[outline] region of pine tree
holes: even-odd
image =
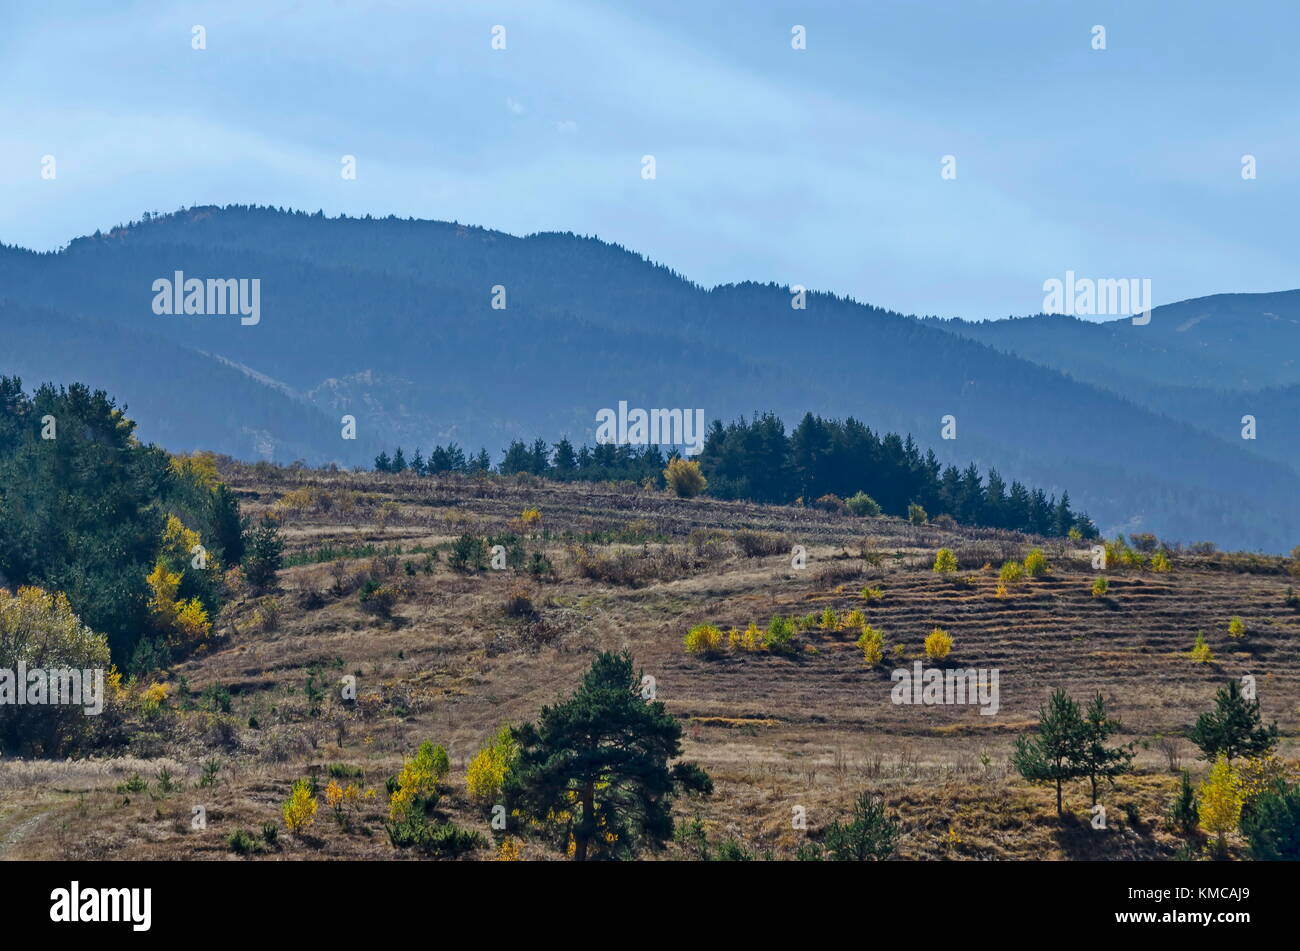
[[[987,475],[984,492],[984,524],[993,527],[1005,528],[1007,503],[1006,492],[1006,484],[996,469],[990,469]]]
[[[1300,786],[1278,781],[1275,786],[1259,797],[1241,820],[1241,830],[1248,842],[1252,859],[1268,861],[1300,861]]]
[[[1030,493],[1023,484],[1014,480],[1009,491],[1005,523],[1005,527],[1015,531],[1031,531],[1030,510]]]
[[[1063,816],[1062,783],[1085,775],[1082,767],[1087,727],[1076,704],[1063,689],[1057,688],[1052,694],[1047,704],[1041,708],[1037,737],[1019,736],[1012,757],[1012,763],[1026,780],[1034,784],[1055,784],[1058,816]]]
[[[539,476],[545,476],[550,472],[549,450],[545,440],[536,439],[529,452],[530,459],[528,471]]]
[[[852,816],[848,823],[834,822],[825,833],[825,844],[832,861],[884,861],[893,854],[899,834],[899,824],[887,814],[883,801],[864,792],[855,801]]]
[[[212,527],[221,560],[228,565],[238,564],[242,561],[244,554],[244,528],[238,501],[232,490],[225,483],[219,483],[211,497],[209,520]]]
[[[506,781],[507,799],[528,817],[541,820],[551,814],[568,813],[574,860],[583,861],[597,853],[632,857],[643,847],[659,848],[672,837],[671,802],[676,791],[712,792],[712,783],[699,767],[688,763],[667,764],[681,753],[681,725],[660,702],[641,698],[641,677],[634,670],[631,654],[602,653],[596,658],[572,697],[558,704],[544,707],[537,722],[526,724],[514,731],[520,754]]]
[[[17,378],[0,377],[0,575],[12,589],[29,584],[66,593],[73,610],[90,629],[107,635],[115,662],[126,664],[148,624],[148,589],[145,580],[155,562],[165,521],[162,501],[170,483],[168,455],[156,447],[141,444],[135,436],[135,426],[103,391],[94,391],[81,384],[40,386],[29,400]],[[57,438],[42,439],[43,417],[57,420]]]
[[[1071,528],[1075,526],[1075,517],[1070,507],[1068,492],[1063,491],[1060,499],[1055,508],[1053,515],[1053,534],[1060,536],[1066,536]]]
[[[503,459],[498,470],[504,475],[511,475],[519,473],[526,473],[531,471],[532,457],[527,446],[521,440],[512,440],[509,446],[503,453]]]
[[[1030,496],[1029,517],[1028,530],[1036,534],[1047,535],[1051,533],[1053,506],[1042,489],[1034,489]]]
[[[1114,748],[1107,747],[1104,741],[1123,728],[1121,724],[1109,718],[1104,697],[1098,692],[1090,702],[1084,715],[1084,739],[1083,754],[1080,765],[1090,782],[1093,806],[1097,803],[1098,781],[1104,779],[1113,783],[1115,777],[1131,771],[1134,753],[1131,746]]]
[[[282,563],[283,542],[280,536],[277,524],[273,519],[265,515],[256,529],[251,532],[247,541],[246,557],[243,565],[246,579],[255,589],[264,590],[273,586]]]
[[[1191,740],[1201,750],[1203,759],[1213,761],[1221,754],[1231,761],[1240,756],[1260,756],[1270,751],[1278,742],[1279,732],[1276,722],[1268,727],[1262,725],[1258,699],[1248,701],[1242,694],[1239,681],[1231,680],[1216,693],[1216,710],[1201,714],[1190,736]]]
[[[959,510],[952,514],[962,522],[968,524],[984,524],[983,502],[984,498],[984,488],[976,466],[972,462],[962,473],[961,480]]]
[[[406,470],[407,465],[402,448],[399,446],[395,451],[392,461],[390,471],[396,473],[400,473]]]
[[[554,468],[558,477],[563,479],[571,475],[577,468],[577,460],[573,445],[567,437],[563,437],[554,445]]]
[[[1199,821],[1199,801],[1188,770],[1182,770],[1179,793],[1171,806],[1167,817],[1171,825],[1175,829],[1185,838],[1190,840],[1196,835]]]
[[[385,449],[376,458],[374,464],[374,470],[380,472],[387,472],[391,471],[391,461]]]
[[[831,439],[825,422],[811,413],[807,413],[791,434],[790,443],[794,472],[798,494],[806,503],[825,494],[824,482],[826,466],[825,459],[830,449]]]

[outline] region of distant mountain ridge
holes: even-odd
[[[642,407],[702,407],[710,420],[773,410],[792,426],[805,411],[859,419],[875,429],[911,433],[945,463],[975,463],[1053,492],[1065,487],[1103,530],[1151,530],[1173,539],[1281,551],[1300,541],[1299,479],[1270,414],[1300,393],[1283,348],[1300,313],[1300,291],[1271,295],[1267,344],[1232,299],[1158,307],[1146,328],[1029,318],[983,324],[914,318],[812,291],[803,310],[792,309],[789,288],[752,282],[706,289],[623,248],[588,237],[550,233],[519,237],[454,223],[402,219],[340,218],[263,208],[206,207],[159,216],[76,240],[54,254],[0,247],[0,373],[20,373],[28,384],[77,379],[108,390],[129,404],[143,436],[175,449],[207,448],[241,457],[369,465],[380,446],[425,447],[454,440],[470,450],[486,445],[496,462],[511,438],[594,441],[595,412],[623,400]],[[237,318],[155,315],[151,283],[178,270],[195,277],[260,278],[262,322],[242,327]],[[1213,415],[1216,387],[1230,393],[1257,358],[1261,432],[1280,437],[1262,452]],[[339,420],[345,412],[358,418],[358,440],[342,440]],[[955,416],[957,440],[940,439],[941,417]],[[491,307],[497,287],[505,288],[505,310]]]
[[[1240,445],[1249,452],[1286,463],[1300,474],[1300,370],[1300,289],[1273,293],[1213,295],[1154,308],[1150,324],[1140,325],[1126,319],[1097,322],[1056,315],[1040,315],[996,321],[977,321],[925,319],[926,323],[1066,373]],[[1241,440],[1242,416],[1256,417],[1257,438]]]

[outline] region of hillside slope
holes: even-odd
[[[518,478],[415,477],[236,466],[225,469],[250,515],[274,511],[284,519],[289,564],[270,596],[237,595],[223,611],[209,649],[159,675],[169,698],[131,733],[127,756],[104,762],[0,762],[0,855],[11,857],[229,858],[231,833],[281,823],[280,807],[299,776],[336,777],[377,792],[336,824],[324,803],[310,831],[281,837],[266,858],[402,858],[385,836],[386,781],[425,739],[447,746],[452,765],[440,811],[488,841],[470,857],[493,857],[488,817],[465,794],[467,763],[503,722],[521,723],[573,689],[597,650],[629,650],[685,731],[685,756],[704,765],[718,787],[712,798],[678,805],[678,822],[698,818],[713,847],[729,839],[752,852],[790,859],[806,838],[789,821],[795,805],[805,809],[815,837],[865,789],[880,794],[904,826],[898,853],[911,859],[1173,858],[1180,843],[1163,818],[1184,765],[1199,779],[1207,769],[1184,736],[1226,679],[1255,674],[1265,717],[1282,728],[1281,755],[1294,759],[1300,720],[1300,613],[1285,600],[1293,564],[1279,558],[1173,553],[1172,572],[1112,568],[1107,596],[1093,597],[1089,554],[1063,543],[986,530],[953,530],[784,507],[674,498],[666,493]],[[1058,685],[1081,700],[1101,690],[1126,728],[1116,742],[1137,744],[1137,771],[1101,793],[1111,821],[1102,833],[1089,827],[1087,783],[1066,784],[1066,822],[1056,822],[1052,790],[1028,786],[1007,763],[1015,737],[1033,726],[1040,703]],[[955,639],[950,664],[1000,671],[999,709],[988,716],[972,705],[916,706],[891,702],[891,670],[922,660],[921,641],[938,624]],[[829,609],[838,623],[803,629],[794,655],[727,649],[714,659],[685,653],[682,636],[695,624],[765,627],[772,616],[802,617]],[[520,570],[456,572],[447,563],[453,540],[465,532],[517,536],[524,548],[550,558],[556,577],[537,579]],[[1044,546],[1052,569],[996,598],[997,564]],[[846,619],[855,608],[886,637],[885,662],[867,667]],[[629,554],[635,567],[621,580],[583,567],[572,543],[606,558]],[[364,609],[359,594],[368,578],[399,592],[390,617]],[[740,529],[768,533],[772,553],[747,557],[733,534]],[[938,546],[952,547],[962,568],[950,578],[931,570]],[[560,857],[540,836],[527,836],[524,858]],[[1196,664],[1187,653],[1203,630],[1215,660]],[[198,833],[188,825],[193,802],[206,803],[209,826]],[[357,677],[357,701],[343,700],[335,684],[347,673]],[[159,790],[155,776],[165,767],[186,792]],[[526,532],[518,521],[525,506],[540,509],[541,522]],[[793,569],[786,544],[806,547],[808,567]],[[1247,633],[1237,641],[1226,633],[1231,616],[1243,617]],[[216,782],[199,788],[202,763],[219,766]],[[120,791],[136,772],[150,793]],[[689,858],[692,848],[678,843],[668,855]],[[59,833],[73,814],[75,834]]]

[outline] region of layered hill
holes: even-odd
[[[595,413],[624,399],[633,407],[702,408],[710,420],[772,409],[791,423],[805,412],[856,417],[876,429],[910,432],[944,462],[977,464],[1052,492],[1063,490],[1105,530],[1150,530],[1178,540],[1285,551],[1300,537],[1297,475],[1282,456],[1266,457],[1223,428],[1213,429],[1133,393],[1073,368],[1046,365],[1044,354],[1009,352],[1004,340],[979,340],[980,328],[922,321],[824,293],[808,293],[805,309],[794,309],[789,289],[768,283],[706,288],[618,246],[566,233],[520,237],[454,223],[395,219],[336,219],[264,208],[191,208],[75,240],[56,254],[0,249],[0,320],[7,327],[35,306],[59,314],[61,321],[95,320],[93,361],[64,354],[63,342],[78,333],[53,320],[45,337],[33,323],[0,357],[0,372],[22,371],[28,382],[79,379],[111,390],[131,406],[144,434],[180,450],[197,444],[244,458],[369,464],[376,445],[425,446],[451,440],[498,455],[511,438],[593,441]],[[246,327],[237,317],[161,316],[153,312],[154,282],[181,271],[187,278],[260,279],[260,322]],[[192,390],[196,377],[210,381],[186,417],[171,399]],[[139,360],[144,338],[172,346],[172,359]],[[341,440],[339,420],[345,413],[357,417],[358,439]],[[956,440],[940,439],[941,418],[956,417]]]

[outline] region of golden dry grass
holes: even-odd
[[[704,765],[718,787],[710,800],[679,803],[679,816],[699,819],[714,840],[732,837],[759,854],[789,858],[804,838],[790,818],[802,806],[812,832],[841,817],[863,789],[878,792],[904,824],[899,855],[916,859],[1168,858],[1178,846],[1161,819],[1177,783],[1169,757],[1202,771],[1184,734],[1227,678],[1256,674],[1265,715],[1283,728],[1282,755],[1294,759],[1300,708],[1300,615],[1284,602],[1291,577],[1278,559],[1176,556],[1173,572],[1109,571],[1110,593],[1095,599],[1087,552],[1064,543],[984,530],[942,529],[800,509],[674,497],[629,486],[555,484],[529,478],[418,477],[228,465],[225,472],[251,516],[274,510],[283,518],[288,557],[311,562],[323,548],[387,547],[391,555],[299,564],[280,573],[278,625],[258,619],[258,599],[245,591],[223,609],[211,647],[165,672],[174,692],[162,717],[138,725],[128,759],[51,764],[0,762],[0,855],[7,857],[228,858],[231,831],[281,825],[279,858],[407,858],[384,834],[385,781],[425,738],[446,746],[453,766],[444,811],[460,825],[488,832],[487,821],[465,799],[466,763],[501,723],[525,720],[572,689],[596,650],[629,649],[684,730],[686,756]],[[1006,762],[1015,736],[1035,723],[1037,708],[1056,685],[1080,698],[1102,690],[1138,749],[1137,772],[1106,792],[1108,830],[1090,828],[1086,784],[1067,789],[1068,818],[1056,820],[1052,791],[1027,786]],[[885,636],[886,660],[875,669],[864,668],[854,632],[813,629],[800,634],[809,649],[790,656],[732,651],[712,660],[684,653],[681,638],[696,623],[735,628],[829,608],[842,615],[856,608]],[[922,639],[938,625],[955,638],[951,665],[999,669],[1001,711],[988,718],[972,707],[894,705],[889,671],[922,656]],[[334,822],[323,803],[311,830],[297,837],[284,832],[279,809],[295,777],[315,773],[323,787],[330,763],[357,765],[376,798],[364,802],[349,832]],[[559,577],[541,581],[511,570],[462,575],[447,568],[448,545],[463,532],[516,534],[553,561]],[[606,584],[579,576],[569,548],[575,541],[672,565],[633,584]],[[695,530],[772,532],[808,549],[808,568],[795,571],[787,553],[747,557],[717,532],[690,537]],[[1044,546],[1052,573],[1012,585],[1007,599],[996,599],[997,565]],[[400,589],[391,619],[362,611],[354,585],[360,571]],[[937,547],[953,548],[961,569],[946,578],[930,570]],[[1196,665],[1187,655],[1197,631],[1204,630],[1216,663]],[[223,763],[215,786],[199,788],[200,763],[215,755]],[[217,713],[201,695],[218,686],[231,694],[232,713]],[[183,787],[163,795],[154,778],[166,763]],[[308,677],[326,690],[318,716],[310,715]],[[146,793],[116,791],[133,772],[152,782]],[[341,701],[337,682],[355,675],[359,702]],[[1231,616],[1244,617],[1249,632],[1239,642],[1226,636]],[[524,858],[557,857],[545,845],[527,842]],[[523,593],[535,611],[507,611],[507,599]],[[194,805],[206,808],[207,829],[190,828]],[[539,508],[541,521],[524,529],[523,509]],[[884,591],[870,603],[858,594],[864,584]],[[193,695],[188,705],[176,698],[182,678]]]

